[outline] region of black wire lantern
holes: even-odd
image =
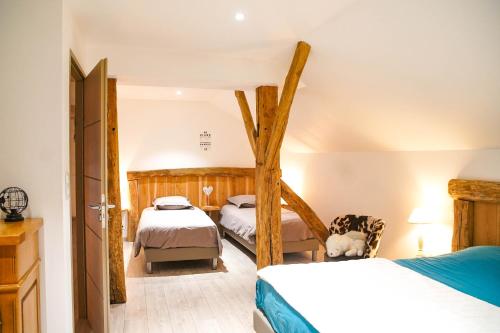
[[[7,214],[5,220],[7,222],[12,222],[23,221],[24,219],[21,213],[25,210],[28,204],[28,197],[25,191],[20,188],[16,187],[9,187],[0,192],[0,208],[3,212]]]

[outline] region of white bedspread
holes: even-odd
[[[450,332],[500,332],[500,308],[463,293],[385,259],[375,259],[357,260],[342,262],[270,266],[258,271],[258,276],[272,285],[277,292],[296,310],[317,329],[321,332]]]

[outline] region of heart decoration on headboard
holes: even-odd
[[[213,187],[211,186],[204,186],[203,189],[202,189],[205,194],[205,195],[210,196],[210,195],[213,191]]]

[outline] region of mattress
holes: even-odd
[[[256,225],[256,208],[239,208],[234,205],[225,205],[221,210],[221,216],[220,224],[227,229],[232,231],[247,241],[253,244],[255,243]],[[282,219],[282,238],[284,242],[300,241],[310,239],[314,237],[307,226],[295,212],[282,208],[281,221]]]
[[[143,210],[140,220],[134,244],[134,252],[136,257],[139,253],[141,248],[156,248],[161,249],[193,247],[219,247],[219,256],[222,251],[222,245],[219,233],[216,225],[203,211],[198,208],[178,210],[155,210],[152,206]]]
[[[411,268],[409,262],[422,262],[418,259],[395,262],[380,258],[339,262],[270,266],[258,271],[256,300],[257,308],[263,312],[276,332],[352,332],[356,331],[377,332],[498,332],[500,327],[500,308],[495,305],[496,301],[477,298],[477,291],[483,289],[496,294],[500,286],[498,278],[498,255],[499,247],[490,247],[486,249],[472,249],[442,257],[435,257],[432,261],[449,262],[450,255],[455,261],[468,266],[472,259],[483,263],[481,271],[477,271],[477,264],[472,264],[468,269],[463,267],[451,278],[453,272],[448,269],[441,270],[437,264],[433,264],[433,273],[427,275]],[[460,281],[461,290],[446,284],[441,276],[448,276],[449,281]],[[479,280],[486,284],[477,289],[477,278],[484,275],[488,276]],[[467,293],[463,291],[463,286],[468,286]]]

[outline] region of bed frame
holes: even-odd
[[[500,182],[481,181],[475,180],[451,179],[448,185],[448,191],[450,195],[454,200],[454,221],[452,245],[452,251],[458,251],[472,246],[487,245],[495,245],[500,246]],[[273,333],[274,331],[264,314],[259,309],[255,309],[253,315],[253,325],[256,333]]]
[[[146,263],[146,270],[148,274],[152,274],[152,263],[155,262],[179,261],[186,260],[194,260],[211,259],[211,269],[216,271],[218,262],[219,251],[218,247],[211,247],[207,248],[199,247],[186,247],[184,248],[158,249],[159,248],[145,248],[144,251]]]
[[[128,241],[134,241],[141,212],[146,208],[152,206],[152,201],[157,197],[162,196],[181,195],[187,197],[194,206],[201,207],[205,205],[212,205],[221,206],[226,203],[228,197],[241,194],[255,194],[254,168],[191,168],[187,169],[175,169],[140,171],[128,171],[127,176],[129,185],[130,203],[127,238]],[[218,260],[219,252],[218,248],[187,247],[183,248],[164,249],[150,248],[144,249],[147,273],[152,273],[152,262],[158,262],[207,259],[211,259],[212,269],[216,269]],[[203,186],[213,186],[213,191],[208,202],[202,191]]]
[[[283,253],[292,253],[310,251],[312,252],[312,261],[317,261],[317,254],[319,247],[319,242],[315,238],[299,241],[291,241],[283,242]],[[254,254],[256,254],[256,244],[249,242],[232,231],[222,226],[222,238],[229,236]]]
[[[500,182],[496,182],[472,180],[454,179],[449,181],[448,190],[454,201],[454,224],[452,244],[452,251],[457,251],[471,246],[486,245],[500,245]]]

